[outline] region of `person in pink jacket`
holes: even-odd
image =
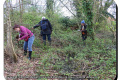
[[[29,51],[29,55],[28,59],[31,60],[32,50],[32,46],[35,38],[33,33],[27,28],[26,27],[15,24],[13,28],[13,31],[14,29],[17,33],[18,31],[20,35],[19,36],[18,41],[22,40],[26,41],[24,43],[24,48],[23,46],[24,50],[24,54],[26,57],[27,51],[27,46]]]

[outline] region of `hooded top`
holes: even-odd
[[[40,29],[43,35],[44,34],[51,34],[52,30],[52,28],[51,24],[48,19],[45,19],[41,20],[38,24],[34,26],[34,29],[40,26],[41,26],[41,21],[42,23],[47,22],[48,26],[47,24],[48,29],[45,31],[42,30],[42,27],[40,27]]]
[[[30,37],[33,36],[33,33],[27,28],[23,26],[20,26],[20,32],[19,32],[21,37],[21,41],[22,39],[26,39],[30,34]]]

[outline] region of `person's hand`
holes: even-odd
[[[20,41],[22,39],[20,38],[17,40]]]
[[[19,39],[19,35],[18,36],[17,34],[16,39]]]

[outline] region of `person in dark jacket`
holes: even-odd
[[[44,45],[46,45],[46,35],[48,37],[49,45],[51,45],[51,38],[52,28],[51,24],[48,19],[47,19],[44,17],[42,17],[42,19],[38,24],[33,27],[34,29],[40,26],[41,33],[40,33],[43,38]]]
[[[81,23],[81,29],[82,37],[83,41],[86,40],[87,36],[87,29],[86,31],[87,26],[88,25],[86,25],[84,20],[82,20]]]

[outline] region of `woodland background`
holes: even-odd
[[[33,0],[16,0],[16,2],[13,6],[13,0],[7,0],[4,4],[4,59],[4,71],[5,77],[10,76],[65,76],[69,76],[92,77],[96,77],[96,80],[100,79],[107,80],[113,80],[116,76],[116,3],[112,0]],[[35,40],[33,46],[33,52],[32,56],[33,60],[29,61],[23,55],[23,43],[24,41],[17,42],[15,38],[18,33],[15,33],[12,29],[12,25],[13,27],[15,23],[24,26],[28,28],[33,32],[35,36]],[[34,30],[31,28],[35,25],[41,20],[42,16],[45,16],[51,23],[53,27],[52,38],[52,46],[43,46],[42,39],[42,38],[39,34],[41,33],[40,32],[39,28]],[[84,19],[87,25],[88,36],[86,42],[85,40],[86,44],[84,47],[81,35],[81,33],[77,31],[80,29],[81,21]],[[64,7],[65,8],[68,15],[61,11]],[[42,79],[37,79],[40,80]]]

